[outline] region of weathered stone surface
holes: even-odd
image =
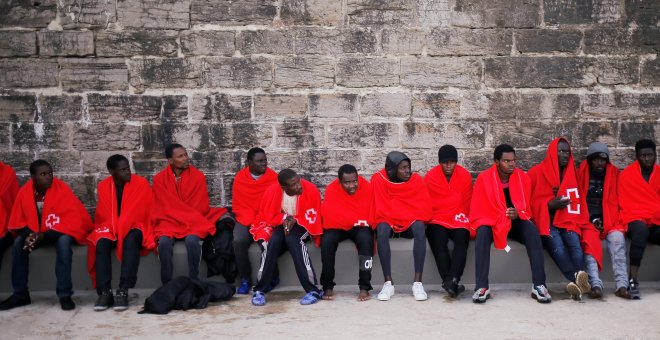
[[[12,124],[12,130],[13,150],[64,150],[69,149],[70,130],[68,126],[63,124],[25,123]]]
[[[281,20],[287,24],[303,24],[307,25],[336,26],[342,21],[342,0],[283,0],[281,5],[280,14]]]
[[[277,11],[278,0],[239,0],[233,1],[197,0],[192,2],[190,14],[192,24],[248,25],[262,25],[272,23]]]
[[[543,0],[544,12],[544,19],[547,24],[578,24],[601,23],[616,23],[620,21],[623,15],[622,2],[617,0],[593,0],[589,1],[571,0]]]
[[[379,1],[365,0],[347,0],[347,14],[350,24],[367,26],[378,25],[400,25],[398,26],[408,25],[415,20],[415,9],[416,11],[415,1],[405,0]]]
[[[194,95],[190,115],[191,119],[195,121],[201,120],[206,121],[222,122],[227,121],[247,121],[251,119],[252,100],[251,96],[232,95],[214,92],[215,93]]]
[[[240,151],[223,151],[219,152],[215,151],[201,152],[196,151],[191,153],[192,164],[202,171],[208,173],[231,174],[231,177],[245,165],[245,161],[244,152]]]
[[[619,132],[619,128],[616,122],[611,121],[591,122],[587,121],[573,127],[572,141],[572,147],[577,148],[588,147],[589,144],[595,141],[600,141],[608,145],[616,145]]]
[[[219,31],[184,31],[180,33],[181,47],[182,52],[187,55],[221,55],[230,56],[234,54],[235,48],[235,32]],[[175,46],[174,44],[176,54],[176,43]]]
[[[83,110],[82,97],[75,95],[41,95],[38,97],[39,107],[39,119],[46,123],[62,123],[68,121],[78,121],[82,119]]]
[[[107,90],[116,91],[128,89],[128,71],[124,59],[112,58],[97,59],[81,58],[64,58],[58,60],[61,68],[60,75],[63,91],[79,92],[86,90]]]
[[[177,54],[177,42],[178,32],[170,30],[129,30],[125,31],[99,31],[96,35],[96,52],[97,56],[113,57],[118,56],[151,55],[162,57],[175,57]]]
[[[215,124],[211,126],[211,137],[214,145],[219,149],[223,150],[237,148],[249,149],[254,146],[260,146],[265,147],[270,146],[273,140],[273,127],[269,124],[237,123],[231,124]]]
[[[0,96],[0,122],[34,122],[36,118],[36,114],[37,108],[35,95],[24,93],[14,93]]]
[[[212,57],[203,58],[204,75],[203,76],[205,85],[211,87],[240,88],[265,88],[270,87],[272,80],[272,64],[271,60],[261,57],[248,58]]]
[[[333,180],[337,179],[337,175],[335,174],[308,173],[302,173],[301,178],[304,178],[309,181],[313,183],[320,191],[321,197],[324,197],[325,191],[327,187]],[[304,168],[303,166],[303,170],[307,170]]]
[[[441,120],[452,121],[456,119],[484,119],[488,118],[488,101],[486,96],[475,93],[421,93],[413,95],[412,108],[412,118],[436,118]]]
[[[625,148],[621,149],[617,148],[612,148],[610,145],[609,149],[610,153],[610,160],[614,165],[620,169],[623,169],[634,161],[636,161],[634,148]]]
[[[492,117],[496,117],[500,119],[512,119],[525,120],[532,119],[571,118],[576,116],[580,110],[580,99],[578,95],[570,94],[562,94],[556,95],[537,93],[539,94],[523,94],[515,92],[497,92],[487,95],[489,102],[488,116]]]
[[[399,125],[391,123],[365,123],[361,124],[334,124],[329,126],[328,131],[328,148],[394,148],[399,147],[400,136],[399,131]]]
[[[0,31],[0,57],[27,56],[34,55],[37,53],[35,32],[31,31]]]
[[[162,150],[158,152],[132,152],[132,158],[133,168],[137,174],[154,174],[164,169],[168,164],[167,160],[164,155],[164,151]]]
[[[639,82],[639,57],[626,57],[614,58],[598,57],[595,63],[595,73],[598,78],[598,83],[608,85],[629,84]]]
[[[163,121],[187,121],[188,113],[188,96],[184,95],[168,95],[162,97],[163,105],[161,119]]]
[[[46,27],[55,18],[57,11],[57,0],[51,0],[36,1],[32,0],[5,0],[0,5],[0,27],[30,27],[39,28]]]
[[[58,3],[60,22],[65,29],[83,27],[98,28],[107,28],[109,24],[116,22],[116,0],[107,0],[103,1],[91,0],[59,0]]]
[[[94,39],[93,32],[89,31],[43,31],[37,33],[39,44],[39,54],[47,56],[84,56],[94,54]]]
[[[538,1],[523,0],[493,0],[489,1],[475,0],[450,0],[451,16],[451,24],[454,26],[479,28],[502,27],[528,28],[537,27],[542,23],[541,15]]]
[[[275,130],[275,134],[274,145],[283,148],[295,149],[310,148],[317,148],[325,146],[325,129],[324,125],[311,123],[306,120],[289,120],[281,123],[274,124]]]
[[[239,32],[236,36],[236,49],[245,55],[254,54],[293,54],[294,52],[293,45],[294,47],[295,32],[292,30],[247,30]]]
[[[585,53],[594,54],[621,54],[626,55],[640,53],[657,53],[660,49],[660,29],[656,28],[647,28],[645,27],[632,29],[604,27],[599,27],[585,30],[584,47]]]
[[[279,169],[290,168],[299,171],[301,168],[301,161],[299,153],[296,151],[272,151],[266,150],[268,159],[268,166],[274,169]]]
[[[295,53],[300,54],[327,54],[332,55],[346,53],[361,53],[366,54],[376,52],[377,42],[376,33],[370,29],[352,28],[340,28],[332,29],[313,27],[304,27],[295,30],[294,41]]]
[[[6,149],[0,150],[0,159],[5,163],[11,166],[19,174],[23,174],[29,177],[29,167],[30,163],[34,160],[34,152],[26,151],[7,151],[10,149]],[[19,175],[19,182],[21,185],[28,180],[26,178],[23,182],[20,178],[24,176]]]
[[[360,97],[360,108],[361,106],[360,116],[369,119],[373,117],[402,118],[407,118],[411,116],[412,102],[411,95],[406,93],[372,93]]]
[[[588,94],[584,96],[582,108],[582,116],[587,119],[592,118],[602,118],[614,120],[620,117],[640,118],[657,119],[660,115],[660,94],[656,93],[629,93],[615,92],[611,94]]]
[[[438,28],[431,31],[427,38],[427,49],[429,55],[439,55],[443,56],[450,55],[510,55],[512,42],[512,34],[510,30],[500,29],[486,29],[448,28]]]
[[[404,122],[404,132],[402,136],[402,146],[405,148],[427,148],[436,149],[442,145],[447,144],[451,144],[458,148],[483,148],[485,141],[486,127],[484,123],[474,121],[470,122],[464,122],[451,124],[431,123],[420,123]]]
[[[74,175],[64,174],[60,175],[57,170],[54,175],[56,176],[68,184],[74,193],[82,202],[87,208],[94,208],[96,204],[96,189],[99,181],[96,176],[86,175]]]
[[[339,167],[345,164],[349,164],[356,165],[359,169],[361,162],[361,153],[357,150],[339,150],[317,149],[313,149],[301,152],[302,169],[308,172],[315,172],[336,173]]]
[[[318,118],[339,119],[357,120],[357,99],[359,97],[355,94],[313,94],[309,96],[308,111],[310,117]]]
[[[79,158],[82,162],[82,169],[83,173],[88,174],[99,174],[99,179],[103,179],[110,175],[106,166],[107,159],[111,156],[115,154],[120,154],[124,156],[128,159],[130,164],[131,157],[130,153],[126,151],[107,151],[105,150],[101,151],[97,151],[81,152]]]
[[[638,140],[643,139],[649,139],[657,141],[659,136],[657,132],[658,130],[658,123],[655,121],[641,121],[637,122],[621,122],[620,140],[620,146],[626,146],[633,147]]]
[[[334,73],[335,69],[334,60],[322,57],[282,57],[274,60],[274,86],[282,88],[297,88],[312,87],[317,88],[332,87],[334,83]]]
[[[540,148],[544,148],[555,138],[559,136],[565,136],[570,140],[573,136],[576,126],[575,122],[552,121],[542,120],[526,120],[517,122],[503,121],[494,122],[490,124],[490,134],[489,139],[493,140],[490,144],[494,146],[504,143],[512,145],[515,149],[531,148],[535,147]],[[538,161],[543,159],[539,157]]]
[[[656,59],[652,60],[648,60],[644,61],[642,65],[641,78],[641,83],[647,85],[660,85],[660,58],[656,57]]]
[[[211,146],[210,143],[210,133],[208,124],[191,124],[169,123],[151,124],[142,125],[142,141],[143,151],[163,151],[168,144],[177,143],[183,145],[189,152],[196,151],[209,151]]]
[[[487,86],[498,87],[541,87],[545,88],[564,87],[573,87],[592,86],[596,81],[596,76],[587,71],[592,60],[576,57],[520,57],[512,58],[504,57],[502,58],[489,58],[485,59],[485,82]]]
[[[124,27],[151,28],[178,29],[187,29],[190,25],[190,6],[191,0],[117,0],[117,14],[118,22]]]
[[[399,85],[399,60],[390,58],[365,58],[348,57],[339,59],[337,67],[336,83],[341,86],[352,87],[392,86]]]
[[[381,41],[383,53],[402,54],[410,54],[417,55],[421,54],[426,43],[426,32],[418,29],[404,28],[397,29],[383,29]]]
[[[2,123],[4,124],[0,124],[0,150],[9,150],[10,148],[10,138],[11,134],[10,129],[10,124],[6,123]]]
[[[489,148],[487,149],[478,150],[470,149],[466,149],[462,158],[459,162],[460,164],[473,174],[473,178],[481,172],[492,166],[493,162],[493,148]],[[518,156],[520,152],[516,152]],[[460,153],[459,156],[460,159]]]
[[[0,87],[13,88],[50,87],[58,85],[58,66],[57,62],[53,60],[43,59],[26,58],[24,59],[0,59]]]
[[[81,157],[80,152],[76,151],[63,151],[59,150],[57,151],[40,151],[37,155],[38,159],[43,159],[48,161],[57,173],[81,173]],[[105,159],[102,164],[105,168]]]
[[[80,151],[109,150],[132,150],[137,151],[141,149],[140,126],[121,124],[77,124],[74,129],[73,138],[73,148]]]
[[[481,80],[482,67],[480,60],[472,57],[403,57],[401,60],[401,85],[418,88],[429,87],[433,88],[455,86],[455,87],[474,88],[478,87]]]
[[[580,47],[580,43],[583,35],[580,31],[571,29],[558,30],[542,29],[533,29],[531,30],[519,30],[515,31],[514,36],[516,49],[520,52],[525,53],[550,53],[554,52],[577,53]]]
[[[258,95],[254,97],[254,112],[255,118],[262,119],[301,118],[305,116],[307,109],[307,97],[303,95]]]
[[[199,60],[192,58],[169,58],[167,59],[137,59],[128,61],[130,76],[130,84],[135,87],[140,89],[147,88],[192,88],[201,86],[203,82],[202,77],[203,72]]]
[[[642,0],[625,0],[625,13],[628,24],[634,23],[640,26],[654,26],[656,27],[660,25],[660,3],[656,1]]]
[[[162,106],[162,99],[158,96],[134,95],[121,95],[117,96],[113,95],[93,94],[88,94],[88,108],[89,114],[93,122],[120,123],[127,121],[152,122],[156,121],[160,118]]]

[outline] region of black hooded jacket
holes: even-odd
[[[393,151],[388,154],[386,158],[385,167],[388,178],[391,182],[399,183],[402,182],[397,176],[397,167],[402,161],[407,160],[410,164],[411,162],[410,160],[403,152]]]

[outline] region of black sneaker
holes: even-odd
[[[58,300],[60,300],[61,309],[66,311],[75,309],[75,305],[76,306],[74,302],[70,296],[66,296],[68,297],[62,297]]]
[[[457,293],[454,286],[452,281],[444,281],[442,284],[442,288],[447,292],[449,296],[453,298],[457,296]]]
[[[129,290],[120,288],[116,290],[115,298],[116,302],[114,307],[112,308],[116,311],[123,311],[128,309],[128,291]]]
[[[633,279],[630,279],[629,284],[628,290],[630,297],[630,299],[637,300],[641,299],[639,288],[639,282]]]
[[[114,301],[111,289],[106,291],[102,292],[98,297],[94,306],[94,311],[103,311],[113,306],[114,302]]]
[[[21,296],[14,294],[13,293],[10,297],[0,303],[0,310],[4,311],[5,310],[9,310],[14,308],[31,304],[31,300],[29,295],[25,296]]]
[[[456,295],[458,295],[465,291],[465,286],[462,284],[460,284],[460,280],[459,278],[456,278],[452,279],[452,286],[456,292]]]

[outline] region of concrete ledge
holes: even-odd
[[[522,244],[512,241],[510,245],[512,249],[509,253],[495,249],[491,250],[490,282],[494,284],[519,284],[531,282],[531,274],[525,248]],[[55,252],[53,246],[35,250],[30,257],[30,269],[29,286],[31,291],[50,291],[55,289]],[[411,284],[414,274],[412,252],[413,241],[406,239],[391,239],[393,280],[400,284]],[[358,258],[356,248],[352,242],[346,240],[339,245],[336,260],[336,275],[335,282],[339,285],[357,285],[358,277]],[[154,289],[160,286],[160,266],[157,256],[153,253],[141,258],[136,288]],[[84,290],[93,289],[86,269],[86,247],[76,245],[73,250],[73,272],[74,290]],[[660,247],[649,245],[646,249],[640,274],[640,281],[660,281],[660,272],[657,268],[657,263],[660,258]],[[290,256],[287,252],[279,258],[280,277],[282,286],[295,286],[299,285]],[[432,285],[441,283],[436,264],[428,244],[423,283]],[[8,250],[4,257],[0,271],[0,293],[11,292],[11,252]],[[174,275],[187,275],[186,249],[183,242],[176,242],[174,249]],[[547,253],[545,251],[545,267],[548,284],[561,283],[565,280]],[[471,241],[467,262],[462,281],[468,284],[474,283],[474,249]],[[603,242],[604,260],[601,278],[606,282],[613,282],[610,256]],[[322,267],[320,249],[309,244],[310,255],[318,280]],[[253,270],[253,283],[258,269],[261,253],[257,244],[251,244],[250,257]],[[378,256],[374,256],[372,283],[375,287],[382,283],[382,271]],[[113,255],[113,287],[117,287],[120,267],[118,262]],[[204,263],[200,267],[201,277],[206,277],[206,267]],[[215,276],[212,280],[224,280]]]

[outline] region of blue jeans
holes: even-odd
[[[72,244],[76,241],[71,236],[55,232],[46,232],[45,237],[39,246],[40,247],[47,244],[54,243],[56,248],[56,257],[55,272],[57,280],[56,291],[58,297],[68,297],[73,295],[71,272],[72,274]],[[15,294],[24,297],[29,295],[28,285],[29,259],[30,252],[23,250],[25,239],[23,236],[17,236],[14,241],[12,251],[12,286]]]
[[[550,225],[550,235],[543,237],[544,246],[567,280],[571,281],[575,281],[575,276],[578,271],[584,270],[584,255],[581,247],[579,235],[577,233]]]

